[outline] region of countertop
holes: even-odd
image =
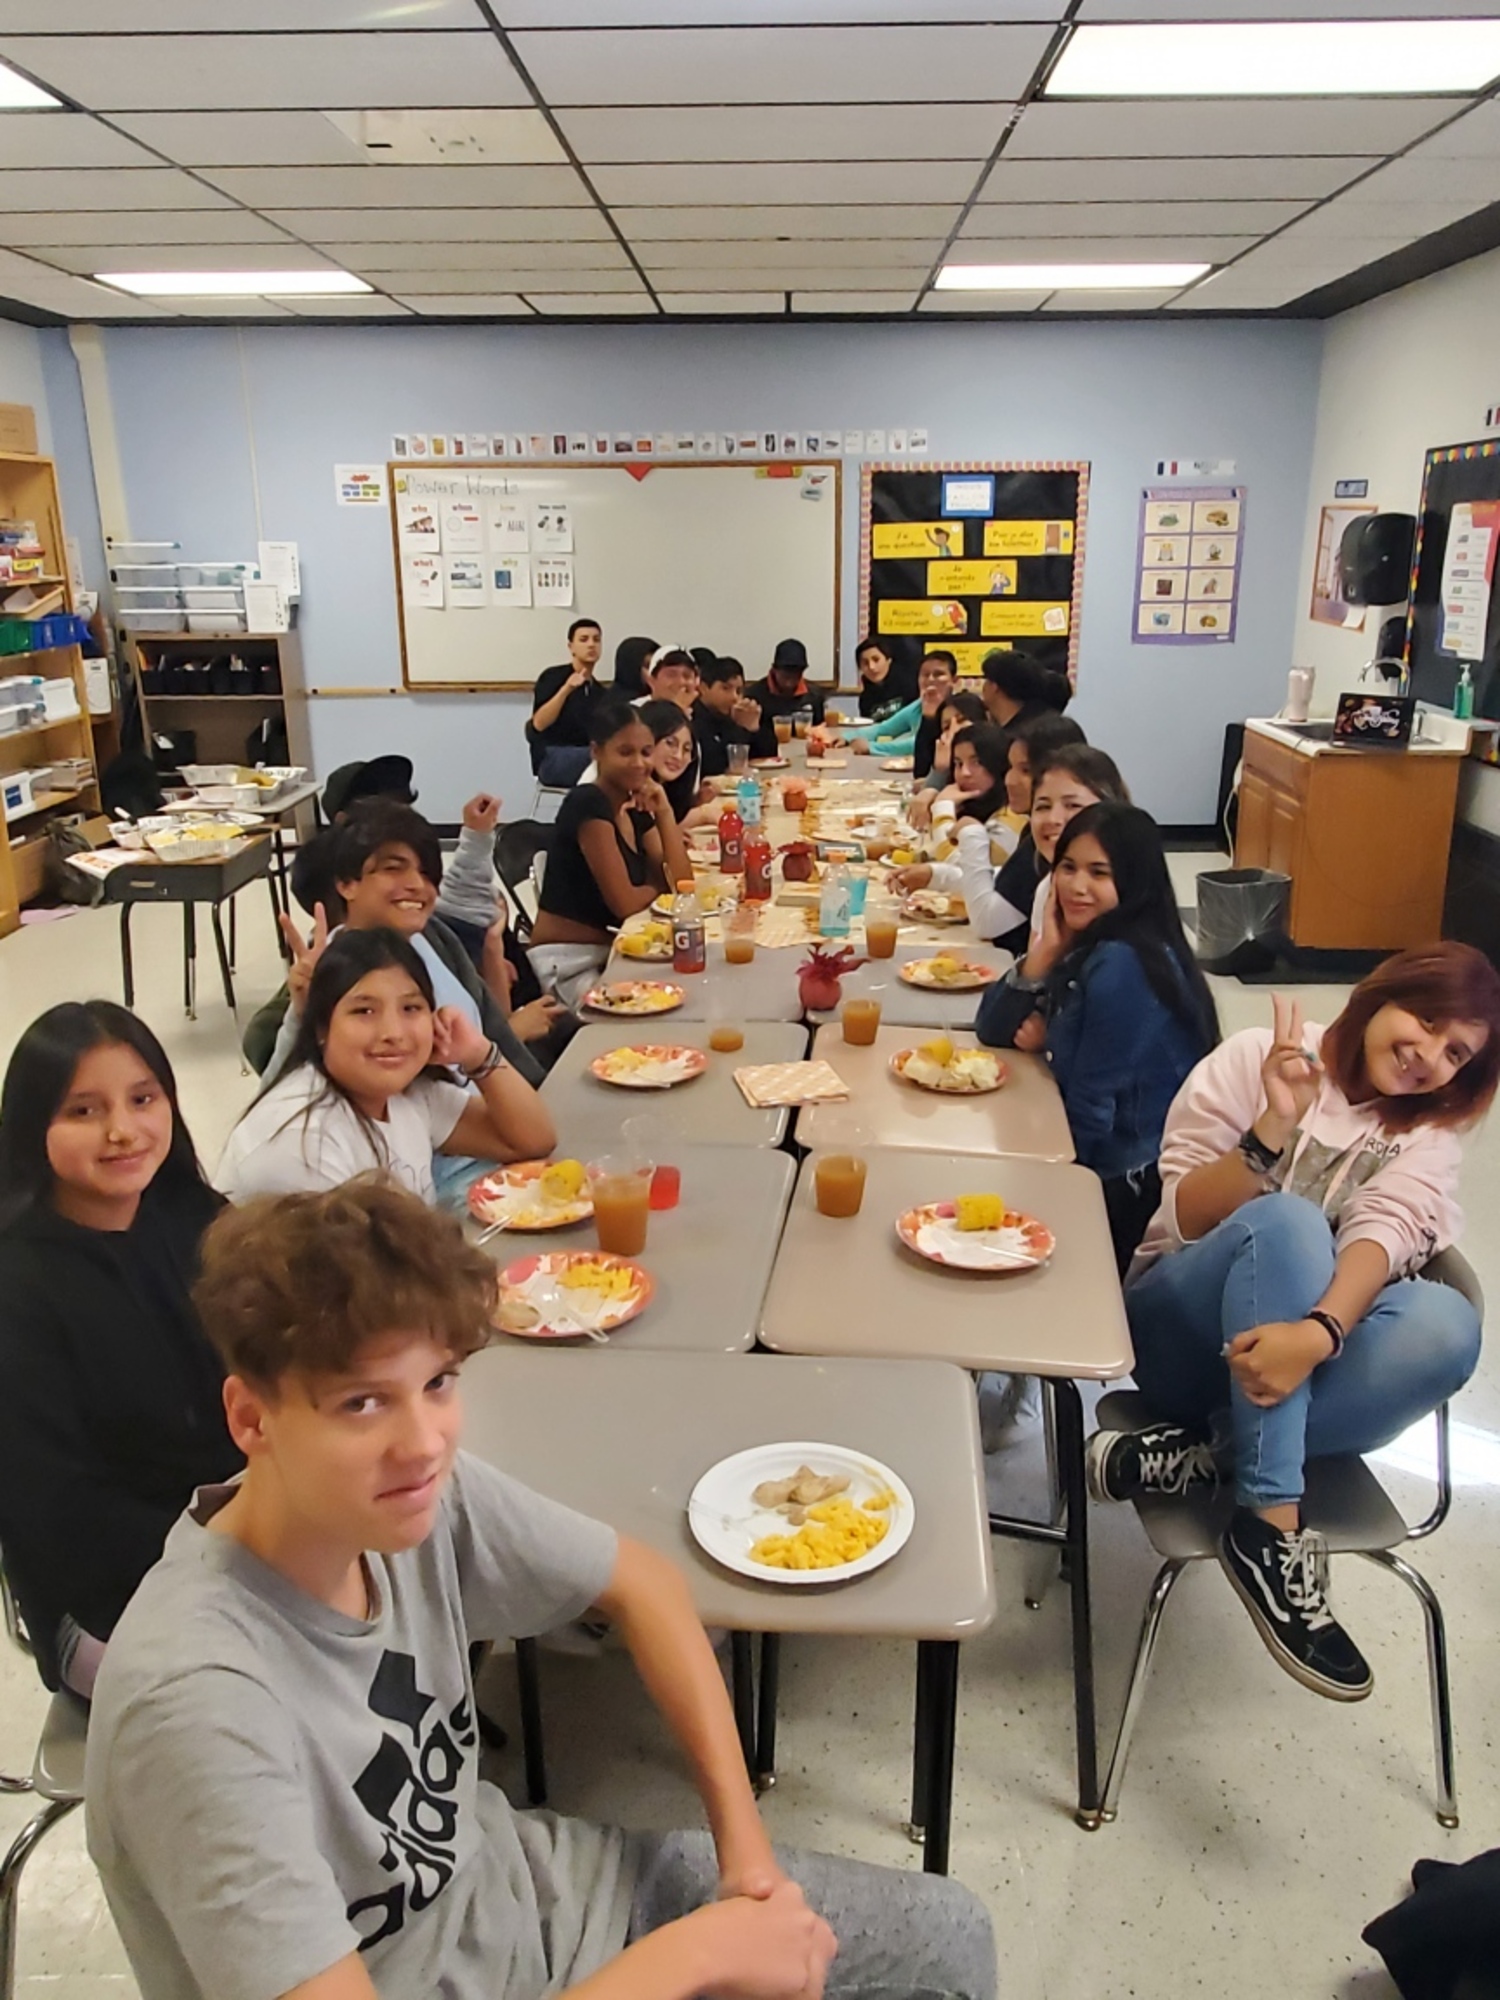
[[[1419,713],[1415,729],[1427,731],[1424,736],[1415,735],[1402,754],[1383,747],[1336,743],[1326,738],[1309,737],[1300,733],[1297,725],[1286,723],[1276,718],[1247,718],[1244,727],[1304,756],[1313,757],[1325,754],[1386,756],[1397,754],[1462,758],[1468,755],[1470,736],[1469,724],[1450,718]],[[1432,740],[1444,726],[1447,740]],[[1328,721],[1332,718],[1312,718],[1313,721]]]

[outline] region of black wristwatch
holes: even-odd
[[[1284,1157],[1285,1148],[1273,1150],[1259,1137],[1252,1126],[1241,1135],[1237,1143],[1237,1149],[1251,1171],[1262,1177],[1269,1176]]]

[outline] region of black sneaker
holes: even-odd
[[[1327,1547],[1322,1537],[1311,1530],[1283,1533],[1248,1509],[1238,1507],[1220,1541],[1219,1560],[1273,1658],[1288,1674],[1316,1693],[1338,1701],[1357,1701],[1368,1697],[1374,1684],[1371,1669],[1329,1608]]]
[[[1177,1496],[1197,1487],[1217,1484],[1218,1472],[1210,1447],[1190,1432],[1178,1426],[1159,1424],[1143,1430],[1128,1432],[1101,1430],[1093,1435],[1086,1446],[1086,1472],[1089,1491],[1095,1500],[1103,1502],[1126,1501],[1149,1495]]]

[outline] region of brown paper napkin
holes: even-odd
[[[735,1082],[751,1108],[766,1108],[846,1100],[849,1095],[848,1087],[825,1060],[749,1065],[734,1070]]]

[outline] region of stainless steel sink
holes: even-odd
[[[1335,722],[1331,719],[1313,720],[1305,722],[1279,722],[1276,726],[1291,733],[1306,737],[1312,740],[1329,741],[1333,739],[1335,730]]]

